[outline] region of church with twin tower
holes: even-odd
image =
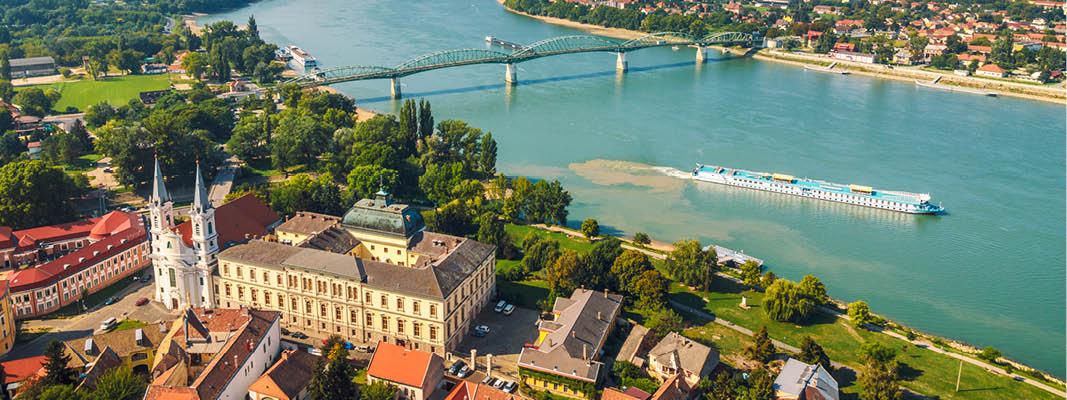
[[[187,307],[202,307],[211,308],[216,306],[212,288],[212,271],[216,268],[219,246],[215,220],[215,211],[208,197],[208,193],[198,163],[196,170],[194,197],[188,213],[191,231],[186,238],[175,224],[173,202],[166,188],[157,158],[154,167],[154,179],[149,205],[151,230],[152,258],[156,280],[155,299],[171,309],[181,309]]]

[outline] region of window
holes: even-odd
[[[305,313],[310,314],[312,313],[312,305],[310,301],[305,301]]]
[[[340,307],[336,307],[335,310],[335,318],[336,320],[341,321],[342,319],[342,311]]]
[[[387,303],[388,305],[387,299],[387,295],[383,294],[382,294],[380,298],[380,304],[382,307],[383,308],[387,308]]]
[[[237,266],[236,270],[236,274],[238,278],[243,278],[243,274],[242,269],[240,266]]]
[[[365,316],[365,326],[369,328],[370,327],[372,327],[373,323],[373,316],[372,314],[368,312]]]
[[[231,285],[228,283],[226,283],[225,286],[225,293],[227,297],[232,296],[231,289]]]
[[[276,281],[279,286],[283,285],[283,279],[281,274],[277,274],[276,277]],[[266,281],[266,276],[265,279]]]
[[[421,337],[421,324],[416,322],[417,323],[413,323],[413,333],[415,337]]]
[[[264,271],[262,274],[262,279],[264,283],[269,283],[269,276],[268,272]],[[279,282],[280,284],[280,281]]]
[[[397,298],[396,305],[398,310],[402,311],[404,308],[404,302],[403,298]]]
[[[405,331],[404,320],[398,318],[397,323],[397,332],[403,334],[401,333],[405,333]]]
[[[429,310],[430,317],[436,317],[437,315],[436,306],[435,304],[431,304]]]
[[[367,305],[371,305],[372,303],[372,293],[370,292],[365,292],[365,302]]]
[[[437,340],[437,327],[435,326],[430,326],[429,331],[429,339],[432,340]]]
[[[384,331],[388,331],[389,327],[389,317],[385,315],[381,315],[381,329]]]
[[[325,304],[321,304],[320,307],[320,314],[323,318],[324,317],[327,315],[326,306]]]
[[[250,279],[252,282],[256,282],[256,272],[254,268],[250,268],[249,271],[249,275]]]
[[[420,313],[420,305],[419,301],[413,301],[413,313],[418,314]]]
[[[175,271],[172,267],[169,270],[169,283],[171,287],[175,287],[176,285],[176,280]]]

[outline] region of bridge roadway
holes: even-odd
[[[517,83],[515,64],[540,58],[568,54],[596,52],[612,52],[617,54],[616,69],[624,73],[628,68],[626,53],[632,51],[653,47],[674,46],[691,46],[696,48],[696,61],[699,65],[707,59],[707,45],[738,45],[753,46],[758,39],[749,33],[729,32],[720,32],[697,38],[681,32],[656,32],[635,39],[624,41],[589,35],[578,35],[554,37],[523,46],[510,52],[488,49],[458,49],[441,51],[423,55],[404,62],[394,67],[374,66],[343,66],[314,71],[286,81],[304,87],[312,87],[359,80],[390,79],[392,98],[401,98],[399,78],[432,70],[479,64],[505,64],[505,82],[511,86]]]

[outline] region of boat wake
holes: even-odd
[[[605,186],[624,185],[631,185],[649,188],[654,192],[668,192],[681,190],[686,181],[690,180],[690,174],[675,168],[651,165],[629,161],[596,159],[578,163],[572,163],[567,167],[578,175],[596,184]]]
[[[663,174],[664,175],[680,179],[687,180],[692,180],[692,173],[685,171],[680,170],[676,168],[671,167],[655,166],[651,166],[650,168]]]

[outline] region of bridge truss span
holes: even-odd
[[[666,46],[692,46],[697,48],[696,63],[703,63],[705,59],[705,47],[715,45],[730,45],[753,46],[758,40],[753,34],[737,32],[717,32],[698,38],[682,32],[656,32],[626,41],[590,35],[572,35],[549,38],[526,45],[511,52],[507,52],[491,49],[457,49],[440,51],[422,55],[403,62],[394,67],[374,66],[349,66],[315,70],[285,82],[304,87],[311,87],[351,81],[377,79],[392,79],[393,97],[400,97],[400,87],[398,78],[431,70],[478,64],[506,64],[505,81],[512,85],[516,81],[514,64],[539,58],[558,55],[595,52],[613,52],[618,54],[617,70],[626,72],[625,53],[646,48]]]

